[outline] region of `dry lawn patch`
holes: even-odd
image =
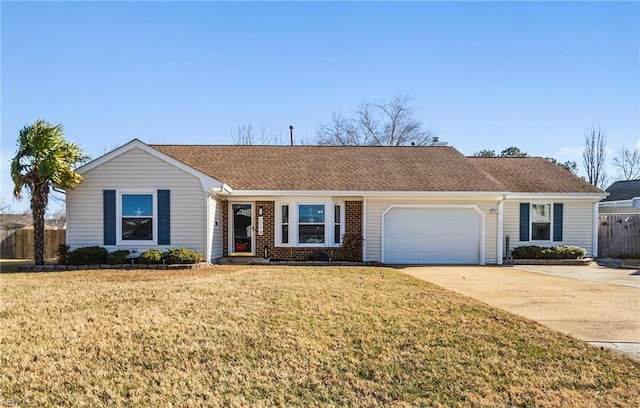
[[[229,266],[197,270],[165,271],[150,270],[120,271],[110,270],[0,275],[0,309],[1,345],[0,402],[27,403],[36,406],[344,406],[579,406],[583,407],[634,406],[640,399],[640,364],[607,351],[601,351],[532,322],[495,309],[387,268],[323,267],[251,267]]]

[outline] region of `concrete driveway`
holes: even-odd
[[[594,267],[563,267],[519,266],[515,267],[479,266],[414,266],[401,268],[403,272],[488,304],[539,322],[546,326],[598,346],[616,349],[640,361],[640,275],[631,275],[637,271],[630,270],[602,269],[599,273],[611,276],[594,277]],[[609,278],[611,282],[604,283]]]

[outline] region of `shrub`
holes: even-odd
[[[329,255],[325,252],[321,251],[314,251],[307,256],[307,260],[310,261],[329,261],[330,259]]]
[[[529,246],[522,246],[513,249],[512,256],[516,259],[576,259],[584,257],[586,254],[586,249],[580,247],[568,245],[562,245],[560,246],[551,247]]]
[[[122,264],[124,264],[128,262],[127,257],[130,253],[130,251],[128,250],[119,250],[112,252],[107,255],[107,263],[111,265]]]
[[[141,264],[162,264],[165,258],[165,254],[163,251],[155,249],[151,249],[144,252],[139,256],[138,261]]]
[[[561,259],[574,259],[583,258],[587,253],[586,249],[581,247],[569,245],[556,246],[555,249]]]
[[[358,262],[362,260],[362,250],[363,238],[362,234],[358,233],[346,233],[343,235],[342,248],[342,254],[344,259],[348,261]]]
[[[69,252],[70,246],[69,246],[65,244],[60,244],[57,249],[56,251],[57,259],[58,264],[62,265],[67,264],[67,260]]]
[[[202,261],[202,256],[199,252],[185,248],[173,248],[167,252],[165,257],[167,264],[193,264]]]
[[[542,247],[536,246],[521,246],[513,249],[512,254],[513,258],[518,259],[536,259],[542,257]]]
[[[68,253],[67,260],[67,264],[72,265],[94,265],[101,264],[105,263],[108,253],[108,252],[105,248],[98,246],[92,246],[88,247],[82,247],[72,251]]]

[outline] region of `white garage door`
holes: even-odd
[[[383,262],[392,264],[480,264],[481,224],[480,214],[471,208],[417,208],[393,207],[383,215]]]

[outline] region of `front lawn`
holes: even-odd
[[[152,270],[118,271],[110,270],[0,275],[0,322],[1,338],[0,402],[36,406],[193,406],[214,405],[237,406],[475,406],[634,406],[640,399],[640,364],[607,351],[597,349],[532,322],[494,309],[387,268],[345,267],[253,267],[229,266],[195,270],[164,271]]]

